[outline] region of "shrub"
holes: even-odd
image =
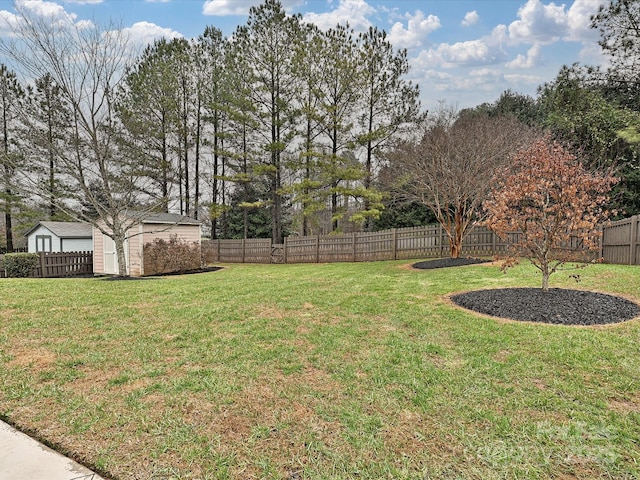
[[[3,256],[2,263],[4,269],[7,277],[20,278],[25,278],[31,276],[32,270],[38,266],[39,258],[38,254],[32,253],[10,253]]]
[[[176,235],[172,235],[168,241],[158,238],[144,246],[144,274],[149,275],[169,273],[179,273],[198,269],[202,266],[200,245],[196,242],[189,243],[179,239]]]

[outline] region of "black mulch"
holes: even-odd
[[[171,272],[140,277],[128,276],[109,276],[103,277],[103,281],[111,281],[134,280],[151,280],[162,276],[185,275],[212,272],[222,269],[224,267],[209,266],[203,268],[184,271],[176,272]]]
[[[489,262],[490,260],[475,258],[468,257],[466,258],[448,258],[433,260],[419,262],[412,265],[414,268],[421,269],[429,269],[462,266]]]
[[[640,316],[640,306],[623,298],[595,292],[555,288],[544,294],[540,288],[506,288],[502,289],[473,291],[452,296],[452,301],[458,305],[473,311],[497,317],[506,318],[522,321],[528,321],[567,325],[602,325],[622,322]]]

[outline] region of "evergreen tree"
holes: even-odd
[[[68,135],[67,129],[72,122],[72,116],[68,106],[63,97],[61,88],[53,79],[50,74],[46,74],[35,81],[35,88],[30,97],[28,113],[30,117],[30,127],[26,134],[30,136],[31,140],[28,144],[31,150],[29,165],[31,173],[42,178],[43,188],[47,193],[47,211],[49,219],[65,218],[64,214],[57,204],[64,201],[63,188],[61,184],[58,152],[63,148],[63,144]],[[37,133],[33,136],[32,128],[36,129]]]
[[[251,8],[246,26],[240,27],[235,33],[233,41],[240,49],[247,65],[251,66],[249,100],[255,107],[253,120],[257,128],[257,137],[263,159],[260,166],[253,168],[254,173],[265,176],[269,181],[269,205],[272,221],[272,240],[276,243],[281,243],[283,239],[284,213],[284,201],[281,190],[283,184],[284,160],[285,152],[293,140],[296,122],[295,110],[292,99],[297,80],[291,73],[291,64],[294,45],[300,29],[300,16],[288,16],[279,2],[275,0],[266,0],[261,6]]]
[[[5,231],[6,251],[10,252],[14,251],[13,226],[13,213],[14,205],[17,200],[15,185],[15,174],[19,157],[18,143],[20,127],[20,113],[23,108],[26,97],[24,89],[18,80],[15,73],[2,64],[0,68],[0,120],[1,124],[0,153],[0,162],[4,187],[0,198],[2,199],[5,222]]]
[[[611,58],[611,64],[608,70],[608,81],[612,83],[619,100],[622,104],[637,111],[640,111],[640,81],[638,74],[640,67],[640,3],[636,0],[613,0],[601,5],[597,14],[591,17],[591,27],[599,30],[601,37],[599,43],[604,52]]]
[[[172,56],[170,43],[165,39],[161,39],[148,46],[138,61],[125,77],[118,98],[118,110],[120,118],[126,128],[141,165],[141,171],[151,179],[153,187],[149,193],[158,197],[162,204],[162,210],[168,213],[173,183],[177,180],[175,164],[180,161],[174,157],[178,141],[174,128],[178,120],[178,100],[175,93],[179,87]]]
[[[360,58],[360,67],[362,74],[359,83],[359,97],[360,111],[358,118],[357,142],[364,151],[365,176],[363,181],[365,190],[372,189],[376,163],[389,141],[397,136],[401,132],[422,119],[420,107],[418,86],[404,79],[410,68],[406,50],[396,51],[388,40],[385,32],[371,26],[368,31],[359,35],[358,39]],[[370,200],[365,200],[364,210],[368,212],[372,206]]]

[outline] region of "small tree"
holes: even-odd
[[[528,258],[542,273],[542,290],[547,293],[549,286],[549,277],[565,262],[577,260],[576,254],[597,250],[599,246],[599,223],[607,217],[608,213],[603,207],[608,199],[608,193],[617,180],[611,173],[595,173],[587,171],[576,157],[556,142],[552,142],[548,136],[536,141],[516,154],[512,165],[501,169],[497,172],[490,197],[482,204],[487,213],[485,223],[501,238],[511,242],[512,254]],[[572,241],[581,247],[579,252],[570,248]]]

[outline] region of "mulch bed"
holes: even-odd
[[[416,263],[412,265],[413,268],[422,269],[427,269],[444,268],[477,264],[490,262],[490,260],[475,258],[468,257],[466,258],[448,258],[433,260],[424,261]]]
[[[504,288],[502,289],[480,290],[453,295],[449,298],[456,304],[471,311],[496,317],[522,321],[538,322],[551,324],[593,326],[620,323],[640,316],[640,306],[624,298],[596,292],[554,288],[545,293],[539,288]],[[412,265],[414,268],[421,269],[443,268],[485,263],[490,260],[474,258],[447,258],[419,262]]]
[[[589,326],[619,323],[640,316],[640,306],[624,298],[590,291],[554,288],[545,293],[539,288],[505,288],[500,289],[472,291],[452,296],[451,300],[457,305],[476,312],[497,317],[523,321],[539,322],[552,324]]]
[[[213,272],[221,269],[224,267],[211,266],[203,267],[203,268],[184,271],[163,273],[159,273],[151,275],[138,277],[134,276],[108,276],[102,277],[103,280],[108,281],[135,280],[151,280],[155,278],[166,276],[182,275],[186,275],[202,273]]]

